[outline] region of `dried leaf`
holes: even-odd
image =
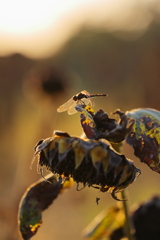
[[[135,122],[133,126],[133,129],[128,136],[126,140],[128,144],[132,146],[134,148],[134,152],[137,157],[140,158],[141,162],[143,162],[149,166],[152,170],[157,172],[160,173],[160,112],[156,110],[152,109],[135,109],[126,113],[128,117],[135,120]]]
[[[81,112],[80,119],[81,124],[85,134],[86,134],[87,138],[90,139],[96,139],[97,136],[99,136],[100,132],[96,127],[96,125],[93,118],[94,111],[91,107],[84,105],[78,105],[75,107],[77,111]]]
[[[47,179],[42,179],[37,182],[33,184],[27,189],[22,198],[19,207],[19,212],[18,216],[19,222],[19,229],[22,236],[24,240],[28,240],[35,235],[39,227],[41,226],[42,222],[42,211],[43,211],[51,205],[53,201],[57,198],[58,194],[62,192],[65,188],[69,188],[73,185],[73,181],[74,180],[70,179],[62,184],[61,181],[58,181],[56,176],[52,175],[54,174],[50,174],[45,178]]]
[[[122,142],[132,129],[133,123],[134,125],[134,120],[129,119],[124,113],[119,110],[117,110],[113,113],[119,115],[120,119],[119,123],[114,119],[109,118],[107,114],[101,108],[98,112],[94,113],[93,109],[87,106],[83,105],[78,105],[75,107],[77,111],[81,112],[80,118],[81,124],[85,134],[88,139],[105,139],[109,141],[114,143],[118,143]]]

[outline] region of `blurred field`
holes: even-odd
[[[81,130],[78,113],[72,116],[70,116],[65,113],[58,114],[56,111],[57,107],[69,99],[72,95],[85,89],[91,93],[107,93],[108,97],[94,100],[96,104],[95,109],[101,108],[107,112],[113,117],[111,113],[118,108],[124,111],[139,107],[160,109],[159,99],[160,79],[160,26],[153,23],[141,37],[133,38],[128,36],[128,40],[124,40],[117,37],[117,35],[103,31],[83,28],[76,36],[69,40],[57,54],[49,58],[35,60],[27,58],[19,54],[15,54],[5,57],[0,57],[0,133],[1,142],[0,155],[0,240],[16,240],[21,239],[18,234],[17,223],[17,214],[18,206],[21,196],[29,185],[41,177],[36,172],[36,161],[33,165],[31,171],[30,166],[33,156],[33,146],[41,139],[46,138],[52,135],[53,130],[63,130],[73,135],[81,135]],[[74,188],[59,197],[51,207],[44,212],[43,217],[44,221],[36,236],[32,239],[39,240],[45,239],[52,240],[72,239],[82,240],[81,233],[82,229],[104,208],[117,203],[107,194],[100,193],[95,189],[85,189],[79,192]],[[142,175],[128,188],[129,194],[130,205],[137,204],[148,198],[153,194],[160,194],[158,182],[160,177],[157,173],[152,172],[148,167],[143,164],[134,156],[133,151],[130,146],[124,145],[124,152],[128,158],[134,160],[136,166],[142,170]],[[101,199],[98,206],[95,204],[95,197],[100,197]]]

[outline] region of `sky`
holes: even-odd
[[[146,29],[153,19],[153,15],[151,10],[159,14],[160,5],[158,0],[110,0],[40,0],[29,0],[25,1],[15,0],[4,0],[0,7],[0,56],[4,56],[16,52],[32,57],[46,57],[53,54],[61,48],[66,41],[79,31],[82,26],[86,25],[90,27],[101,28],[111,31],[119,29],[134,31],[142,31]]]

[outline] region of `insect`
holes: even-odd
[[[60,112],[62,112],[67,111],[69,115],[71,115],[77,112],[77,110],[75,108],[76,105],[83,104],[93,106],[94,104],[92,100],[91,99],[91,98],[96,97],[103,96],[107,96],[107,94],[90,94],[85,90],[77,94],[72,97],[72,98],[62,105],[58,107],[57,111]]]
[[[100,198],[98,197],[96,197],[96,203],[98,206]]]

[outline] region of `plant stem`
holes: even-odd
[[[125,216],[126,221],[125,222],[124,227],[124,231],[125,235],[128,239],[129,240],[136,240],[134,236],[133,235],[133,234],[135,231],[131,218],[129,217],[128,210],[127,201],[125,201],[126,197],[126,195],[124,189],[121,193],[121,196],[124,201],[122,201],[123,208]]]
[[[129,240],[136,240],[134,236],[135,230],[134,225],[131,218],[129,216],[127,203],[126,198],[127,200],[126,194],[124,189],[120,194],[121,194],[121,198],[123,201],[121,202],[122,204],[123,209],[125,216],[124,230],[124,234],[128,239]],[[121,149],[123,145],[123,143],[121,143],[117,145],[115,143],[115,146],[113,144],[113,148],[118,152],[121,153]],[[115,147],[116,146],[116,149]]]

